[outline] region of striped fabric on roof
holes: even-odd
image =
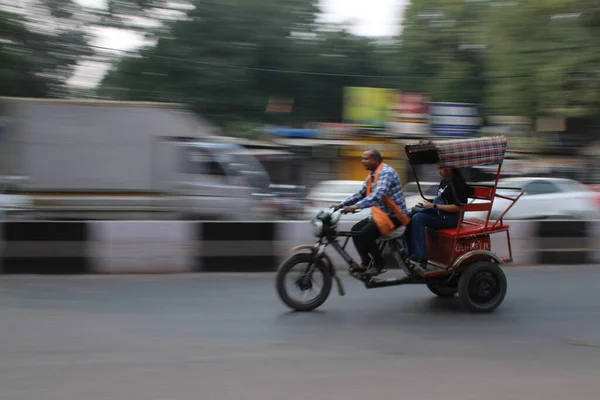
[[[507,146],[507,139],[503,136],[498,136],[494,137],[489,137],[469,139],[459,139],[421,142],[419,144],[407,146],[407,151],[411,153],[436,151],[438,156],[438,162],[441,167],[449,168],[458,167],[465,167],[477,165],[489,165],[498,164],[502,162],[504,158]]]

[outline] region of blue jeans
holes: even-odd
[[[460,213],[452,213],[431,209],[430,211],[424,212],[419,212],[413,215],[410,223],[407,228],[407,239],[410,249],[410,258],[415,259],[419,259],[425,261],[429,258],[427,256],[426,235],[426,228],[434,229],[455,228],[458,224]]]

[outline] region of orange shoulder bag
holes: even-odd
[[[373,220],[374,220],[381,234],[385,235],[391,232],[395,226],[389,215],[378,207],[372,206],[371,208]],[[386,205],[392,209],[394,213],[398,218],[402,225],[408,225],[411,220],[387,194],[383,199]],[[384,164],[382,162],[375,172],[375,176],[374,178],[375,184],[377,184],[380,172]],[[371,194],[372,190],[371,179],[368,179],[366,193],[367,196]]]

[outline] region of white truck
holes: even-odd
[[[268,195],[269,177],[259,161],[240,145],[224,143],[225,138],[217,136],[218,130],[180,105],[168,103],[120,102],[93,100],[70,100],[15,98],[0,98],[0,189],[4,189],[4,213],[28,219],[175,219],[191,217],[198,219],[233,219],[244,220],[269,218],[271,211],[264,200]]]

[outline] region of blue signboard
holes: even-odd
[[[273,135],[294,138],[318,138],[322,136],[321,132],[316,129],[310,129],[288,128],[267,128],[266,133]]]
[[[430,102],[430,123],[431,133],[435,136],[460,137],[470,137],[476,135],[479,131],[482,125],[477,104],[465,103],[439,102]]]

